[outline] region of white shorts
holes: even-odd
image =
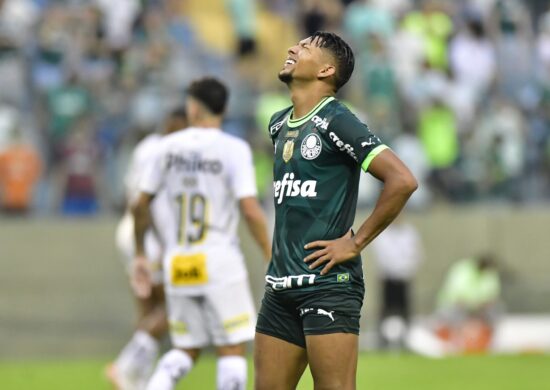
[[[116,231],[116,244],[122,255],[123,261],[128,273],[130,272],[133,259],[135,255],[134,221],[131,214],[126,213],[118,224]],[[151,270],[152,280],[155,285],[162,284],[163,279],[162,266],[162,254],[163,250],[161,242],[150,228],[146,233],[145,238],[145,246],[146,256],[149,261]]]
[[[256,314],[248,281],[245,279],[241,281],[220,286],[210,287],[203,295],[193,296],[168,293],[166,297],[171,339],[174,346],[180,348],[202,348],[210,345],[219,346],[234,345],[253,340],[255,332]]]

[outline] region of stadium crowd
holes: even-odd
[[[177,106],[189,81],[208,72],[226,80],[232,92],[225,130],[245,138],[254,146],[261,196],[269,197],[271,147],[264,128],[271,113],[289,103],[275,74],[260,66],[264,49],[278,39],[278,32],[260,37],[258,13],[289,22],[296,38],[324,29],[339,32],[353,44],[357,59],[355,80],[343,91],[342,97],[360,113],[370,128],[394,149],[415,174],[421,185],[411,205],[422,208],[437,202],[474,202],[503,201],[520,203],[548,201],[550,194],[550,10],[544,1],[494,0],[391,0],[271,0],[226,0],[224,5],[231,18],[236,45],[226,52],[208,46],[195,28],[188,1],[163,0],[0,0],[0,199],[2,210],[49,213],[88,214],[119,209],[124,203],[123,176],[132,147],[144,135],[160,127],[167,112]]]

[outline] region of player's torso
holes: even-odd
[[[236,240],[234,225],[238,216],[237,204],[228,184],[230,179],[228,170],[224,159],[231,150],[224,150],[224,135],[221,131],[212,129],[191,129],[182,131],[171,144],[167,143],[164,153],[166,168],[165,186],[172,213],[177,216],[177,227],[172,233],[172,242],[184,248],[190,249],[205,245],[213,246],[226,244]]]
[[[343,236],[352,225],[355,211],[357,187],[360,169],[342,152],[338,137],[327,129],[330,120],[339,113],[339,102],[329,103],[299,121],[288,121],[290,112],[286,113],[280,120],[271,126],[271,133],[277,132],[274,138],[274,199],[276,218],[273,242],[273,259],[268,274],[273,288],[303,287],[315,281],[315,284],[325,282],[349,281],[349,272],[356,272],[357,265],[348,264],[337,268],[324,282],[318,274],[320,270],[309,270],[303,260],[311,251],[304,250],[304,245],[311,241],[336,239]]]
[[[166,277],[172,287],[183,287],[188,290],[199,289],[206,284],[222,282],[232,276],[246,273],[238,245],[237,227],[239,218],[237,202],[229,186],[230,173],[226,164],[228,154],[233,152],[228,145],[227,135],[216,129],[195,129],[191,128],[183,131],[164,145],[165,173],[166,202],[175,218],[168,224],[162,227],[164,231],[163,236],[169,237],[165,259]]]

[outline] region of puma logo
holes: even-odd
[[[333,322],[334,320],[334,319],[333,315],[334,311],[330,311],[330,312],[323,309],[318,308],[317,310],[317,314],[319,315],[323,315],[328,316]]]

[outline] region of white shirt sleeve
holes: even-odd
[[[236,143],[231,158],[229,173],[230,177],[230,183],[233,193],[237,199],[253,196],[257,196],[257,191],[254,166],[253,164],[252,153],[248,144],[243,141],[242,142]]]
[[[142,167],[143,171],[139,181],[139,191],[151,194],[156,194],[160,189],[163,183],[166,170],[166,160],[164,150],[161,145],[158,145],[157,151],[153,155]]]

